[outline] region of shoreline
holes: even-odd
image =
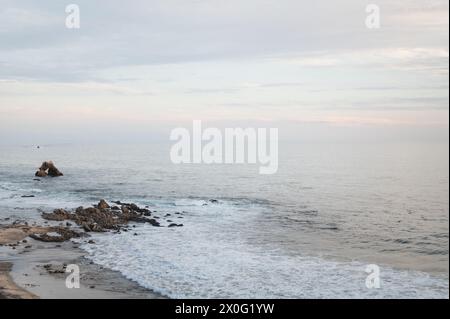
[[[26,290],[22,287],[18,286],[11,277],[11,272],[13,264],[10,262],[0,262],[0,299],[37,299],[38,297],[30,292]]]
[[[79,228],[68,229],[61,226],[53,226],[51,222],[44,222],[46,226],[13,222],[7,225],[0,223],[0,299],[167,299],[161,295],[142,287],[135,282],[124,277],[120,272],[114,271],[94,263],[86,257],[88,253],[79,247],[81,243],[95,244],[86,233],[79,232]],[[79,288],[68,288],[65,281],[72,272],[66,271],[68,265],[77,265],[79,270]],[[77,241],[70,240],[78,237]],[[74,233],[81,236],[72,236]]]
[[[0,258],[0,299],[130,299],[160,299],[164,297],[140,286],[136,283],[126,278],[118,272],[103,267],[92,262],[85,257],[87,253],[78,247],[77,243],[70,241],[60,244],[39,242],[30,238],[26,243],[7,243],[16,245],[14,253],[4,258]],[[76,264],[80,270],[80,288],[74,288],[70,289],[66,287],[66,278],[71,274],[65,271],[66,265]],[[3,246],[2,249],[10,249],[10,246]]]

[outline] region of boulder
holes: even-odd
[[[35,176],[40,177],[50,176],[53,177],[63,176],[63,173],[58,170],[52,161],[44,161],[38,171],[35,174]]]
[[[149,219],[148,222],[149,223],[153,226],[158,227],[160,227],[160,223],[155,220],[156,219]]]

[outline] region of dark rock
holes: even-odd
[[[63,242],[71,239],[72,238],[78,238],[82,236],[79,233],[69,229],[61,227],[53,227],[47,233],[41,234],[31,234],[30,237],[36,240],[46,242]],[[57,233],[58,235],[59,236],[49,235],[49,233],[50,233]]]
[[[135,210],[133,211],[137,211],[141,209],[135,204],[129,204],[128,207],[129,205],[130,209]]]
[[[35,174],[35,176],[40,177],[50,176],[53,177],[63,176],[63,172],[62,174],[56,167],[52,161],[44,161],[38,171]]]
[[[108,203],[103,199],[101,200],[100,201],[97,206],[98,209],[109,209],[110,207]]]
[[[84,231],[89,232],[93,231],[92,230],[88,224],[87,223],[83,223],[81,226],[83,227]]]
[[[148,222],[149,223],[153,226],[158,227],[160,227],[160,223],[155,220],[156,219],[149,219]]]
[[[102,200],[99,204],[88,208],[78,207],[75,211],[71,212],[61,209],[54,210],[53,213],[42,213],[42,217],[47,220],[57,221],[61,221],[65,220],[72,221],[84,229],[85,232],[104,232],[108,230],[120,231],[119,230],[127,231],[127,229],[121,227],[127,225],[131,222],[140,223],[149,223],[155,226],[160,226],[156,216],[152,220],[143,216],[150,213],[148,210],[139,208],[136,204],[127,204],[121,203],[122,205],[120,209],[112,209],[106,208],[108,204]],[[67,221],[66,226],[72,226]]]
[[[61,274],[65,273],[66,267],[67,266],[61,265],[54,265],[48,264],[43,266],[43,268],[50,274]]]
[[[43,213],[41,217],[47,220],[58,221],[62,221],[66,220],[71,219],[71,214],[63,209],[57,209],[52,212],[54,213]]]

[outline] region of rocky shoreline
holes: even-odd
[[[119,201],[112,202],[118,206],[110,206],[105,200],[101,200],[98,204],[87,208],[79,207],[72,211],[61,209],[56,209],[50,213],[42,212],[41,217],[45,220],[44,224],[48,224],[49,221],[54,222],[59,222],[59,225],[47,226],[37,226],[36,224],[30,225],[16,221],[9,225],[3,226],[1,232],[2,236],[10,235],[18,241],[26,237],[32,238],[38,241],[49,242],[64,242],[74,238],[89,237],[89,233],[94,232],[107,232],[118,233],[131,231],[137,223],[147,223],[155,227],[183,227],[182,223],[175,223],[170,219],[172,214],[166,214],[162,217],[156,215],[157,211],[152,211],[147,208],[142,208],[133,203],[123,203]],[[176,218],[183,218],[178,211]],[[5,244],[0,238],[0,246]],[[18,244],[10,243],[11,248]]]
[[[148,223],[156,227],[165,227],[157,220],[161,220],[161,217],[155,215],[156,211],[152,211],[147,208],[142,208],[133,203],[123,203],[119,201],[112,202],[119,206],[110,206],[105,200],[101,200],[98,204],[88,208],[80,207],[71,212],[61,209],[54,210],[52,213],[43,213],[42,216],[44,219],[52,221],[71,221],[82,228],[86,232],[100,232],[113,231],[118,232],[130,230],[129,223]],[[173,223],[171,219],[167,219],[168,227],[180,227],[184,224]],[[65,227],[70,227],[71,223],[67,222]],[[164,217],[170,217],[170,214],[166,214]],[[74,237],[80,234],[72,234]]]
[[[26,299],[43,297],[48,298],[66,296],[70,298],[124,298],[128,297],[137,298],[162,298],[162,296],[149,291],[124,278],[120,274],[94,264],[85,258],[86,254],[73,239],[83,240],[90,244],[96,243],[89,239],[91,232],[116,234],[133,231],[137,224],[147,223],[154,227],[180,227],[184,225],[173,221],[183,218],[182,213],[168,214],[161,215],[147,207],[140,207],[133,203],[125,203],[118,201],[112,201],[110,206],[104,199],[97,204],[87,208],[79,207],[73,210],[56,209],[52,212],[42,212],[43,223],[38,225],[34,222],[31,226],[27,222],[15,221],[6,225],[0,225],[0,252],[6,249],[17,258],[0,258],[0,298]],[[66,266],[71,263],[82,264],[84,269],[83,273],[85,286],[83,290],[75,289],[70,292],[65,288]],[[25,268],[27,273],[14,272],[15,268]],[[57,294],[47,293],[48,288],[56,289]],[[45,288],[48,282],[53,282],[49,287]],[[105,282],[105,277],[112,282]],[[29,262],[25,262],[28,258],[32,258]],[[89,269],[88,275],[85,269]],[[99,286],[104,287],[100,291]],[[116,284],[121,281],[121,285]]]

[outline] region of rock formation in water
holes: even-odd
[[[40,177],[44,177],[49,176],[54,177],[63,176],[63,173],[58,170],[52,161],[44,161],[38,171],[35,174],[35,176]]]
[[[118,231],[122,230],[127,231],[127,226],[130,222],[139,223],[148,223],[156,227],[161,227],[160,223],[153,218],[146,218],[151,216],[151,211],[145,208],[141,208],[134,204],[117,202],[115,203],[120,203],[121,207],[117,209],[110,208],[110,206],[105,200],[101,200],[98,204],[88,208],[80,207],[71,212],[63,209],[57,209],[50,213],[43,213],[42,217],[47,220],[60,222],[69,220],[74,222],[85,230],[85,232],[105,232],[108,230],[114,230]]]

